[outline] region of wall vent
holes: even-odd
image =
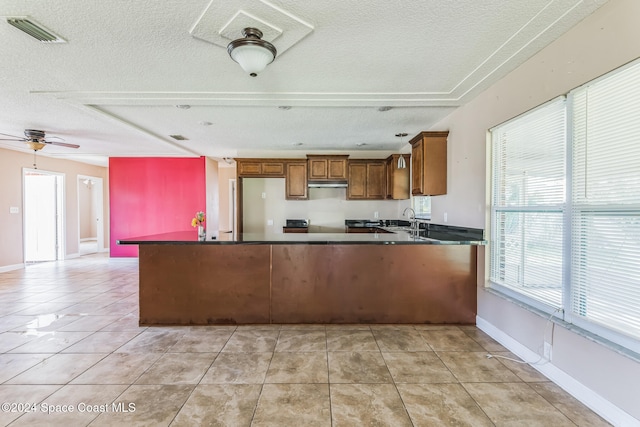
[[[176,134],[178,135],[168,135],[172,138],[176,140],[181,141],[188,140],[188,138],[182,135]]]
[[[8,17],[6,22],[33,37],[43,43],[66,43],[66,41],[34,20],[28,17]]]

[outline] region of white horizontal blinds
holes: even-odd
[[[562,257],[563,217],[565,197],[565,177],[566,127],[565,98],[559,98],[493,129],[492,134],[493,179],[491,267],[491,281],[526,295],[538,301],[553,307],[559,307],[562,302]]]
[[[563,224],[562,213],[538,212],[503,212],[497,211],[495,215],[494,224],[497,233],[495,242],[492,246],[491,275],[492,282],[502,285],[552,307],[560,307],[562,303],[562,246]]]
[[[499,207],[549,206],[553,205],[560,206],[565,202],[565,136],[566,130],[565,97],[552,101],[534,110],[492,130],[493,147],[494,185],[494,206]]]
[[[572,206],[571,309],[574,316],[609,327],[629,336],[640,338],[640,62],[573,91],[574,107]]]

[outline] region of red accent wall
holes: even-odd
[[[192,230],[191,221],[197,211],[206,211],[206,189],[205,158],[109,158],[110,234],[110,257],[137,257],[139,248],[135,245],[117,245],[116,240],[121,239],[177,231]]]

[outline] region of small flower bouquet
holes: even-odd
[[[195,214],[195,216],[191,222],[192,227],[195,227],[204,226],[206,221],[205,217],[205,213],[201,211],[200,211]]]
[[[191,222],[192,227],[197,227],[198,233],[198,240],[203,242],[206,238],[205,222],[206,220],[204,212],[200,211],[195,214],[195,216]]]

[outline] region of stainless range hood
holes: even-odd
[[[308,183],[308,187],[311,188],[347,188],[347,182],[345,181],[309,181]]]

